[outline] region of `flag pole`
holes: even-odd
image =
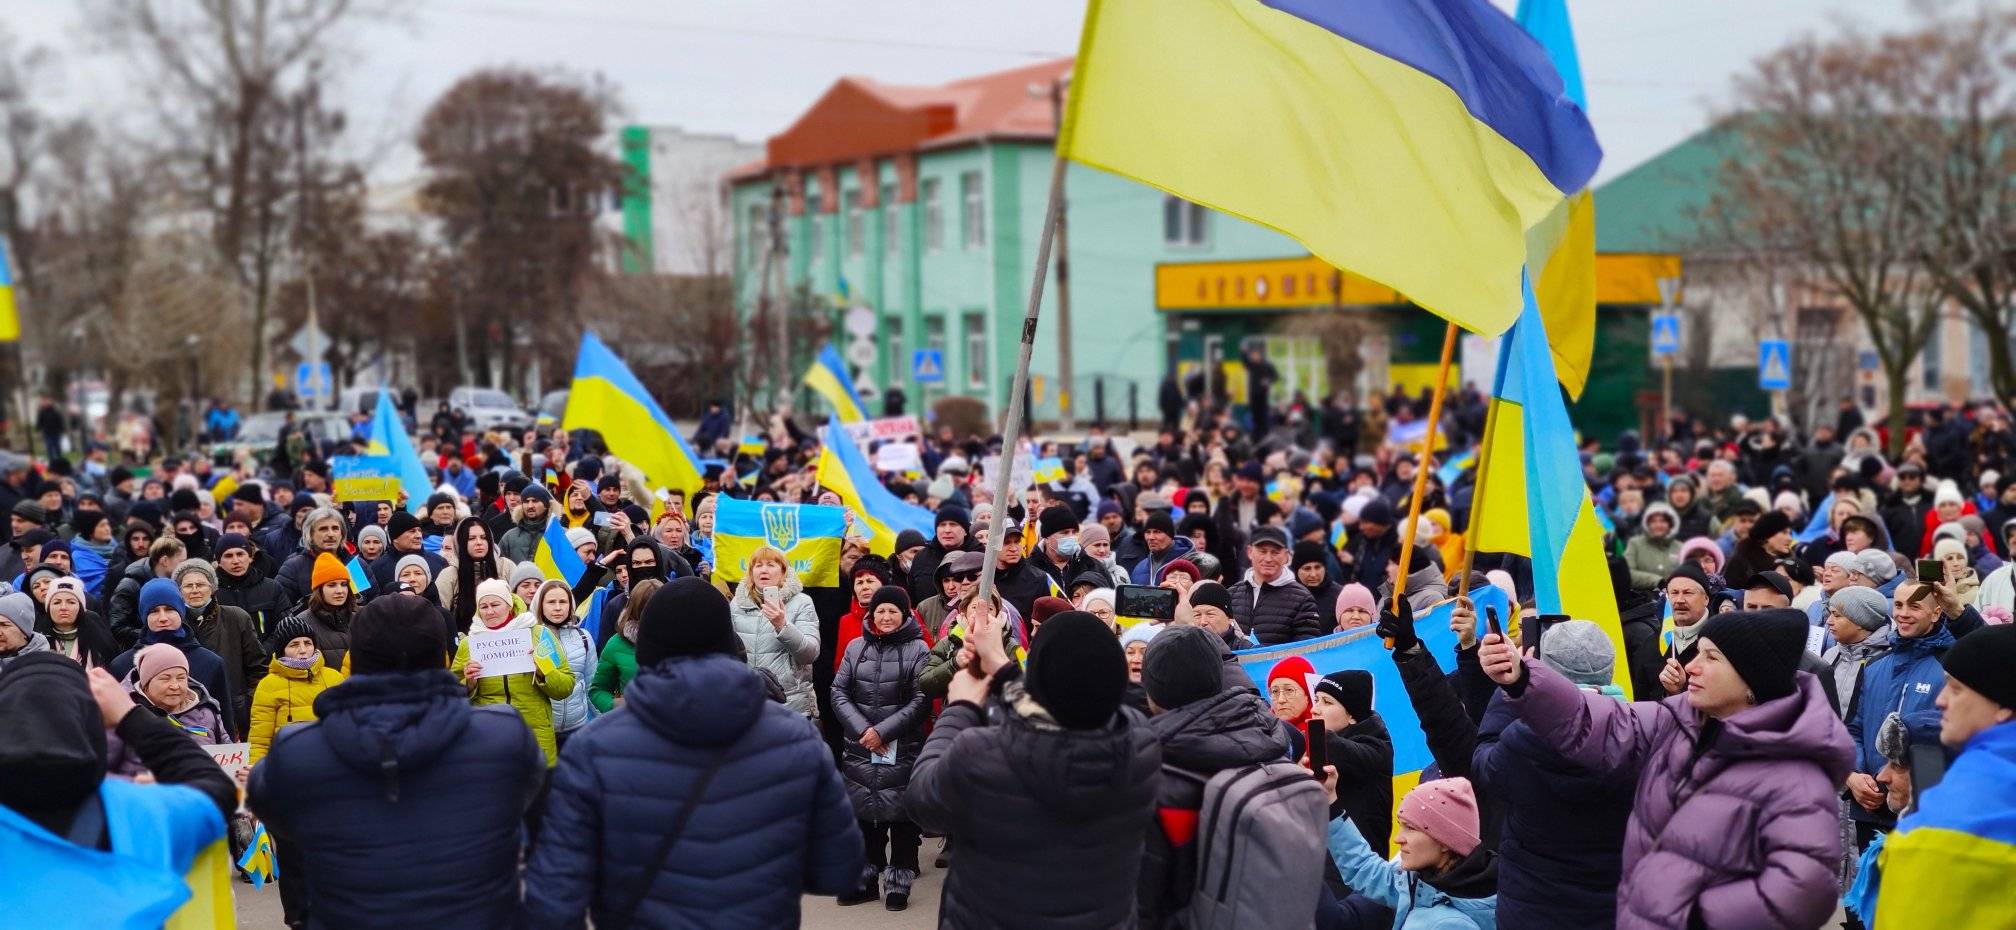
[[[1463,598],[1469,595],[1471,580],[1471,570],[1480,537],[1479,528],[1483,514],[1491,450],[1499,408],[1497,402],[1488,403],[1485,427],[1476,452],[1475,476],[1469,512],[1465,527],[1465,545],[1457,596]]]
[[[1013,378],[1005,421],[999,471],[994,484],[994,517],[987,530],[984,561],[975,600],[985,601],[993,592],[998,555],[1004,539],[1011,489],[1012,465],[1021,436],[1024,413],[1024,401],[1044,287],[1048,273],[1052,247],[1059,222],[1067,160],[1062,154],[1063,145],[1060,137],[1049,186],[1047,204],[1021,333],[1018,364]],[[1448,360],[1445,348],[1444,366],[1446,370]]]
[[[1399,612],[1408,575],[1429,469],[1438,430],[1438,423],[1444,400],[1448,377],[1459,330],[1454,322],[1447,324],[1423,441],[1424,451],[1415,477],[1398,565],[1399,571],[1394,587],[1392,608],[1395,613]]]

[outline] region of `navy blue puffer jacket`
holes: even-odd
[[[729,655],[676,658],[640,671],[625,691],[623,706],[597,719],[568,742],[554,774],[542,831],[528,869],[527,910],[535,927],[578,928],[587,913],[601,926],[620,926],[623,913],[705,769],[722,752],[723,764],[660,870],[651,876],[629,926],[660,928],[777,928],[798,926],[801,894],[837,895],[853,890],[865,867],[863,842],[830,752],[806,717],[768,699],[759,674]]]
[[[306,880],[312,927],[371,928],[513,928],[522,926],[518,872],[520,822],[537,792],[545,770],[543,754],[517,712],[505,706],[471,708],[466,688],[443,669],[418,672],[358,675],[321,693],[314,702],[318,720],[282,729],[249,780],[249,805],[282,844],[294,844],[302,867],[290,880]]]

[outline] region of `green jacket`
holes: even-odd
[[[622,694],[637,673],[634,645],[620,634],[611,637],[601,653],[592,679],[589,692],[590,700],[598,713],[607,713],[615,707],[615,699]]]
[[[538,742],[549,768],[557,764],[557,750],[552,723],[552,701],[568,697],[573,692],[574,676],[570,666],[564,660],[555,662],[549,657],[562,655],[559,643],[550,631],[540,625],[535,627],[535,671],[480,678],[469,688],[472,706],[508,704],[518,711]],[[458,645],[451,669],[458,681],[463,679],[463,670],[469,659],[469,646],[466,636]]]

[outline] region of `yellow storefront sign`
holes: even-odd
[[[1394,305],[1408,302],[1395,290],[1349,272],[1341,272],[1317,258],[1305,256],[1298,258],[1223,262],[1167,263],[1156,266],[1156,308],[1166,312],[1205,310],[1298,310],[1335,305]],[[1656,281],[1680,276],[1681,260],[1677,255],[1638,253],[1603,253],[1596,260],[1598,304],[1655,305],[1661,301]]]

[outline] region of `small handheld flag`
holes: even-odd
[[[567,538],[558,518],[550,518],[547,523],[534,554],[534,562],[546,577],[565,580],[570,587],[578,583],[587,568]]]
[[[250,842],[236,864],[252,881],[256,889],[270,881],[277,881],[280,874],[272,838],[263,823],[257,823]]]
[[[370,590],[373,586],[372,579],[361,555],[353,555],[346,564],[346,568],[354,593],[361,594]]]

